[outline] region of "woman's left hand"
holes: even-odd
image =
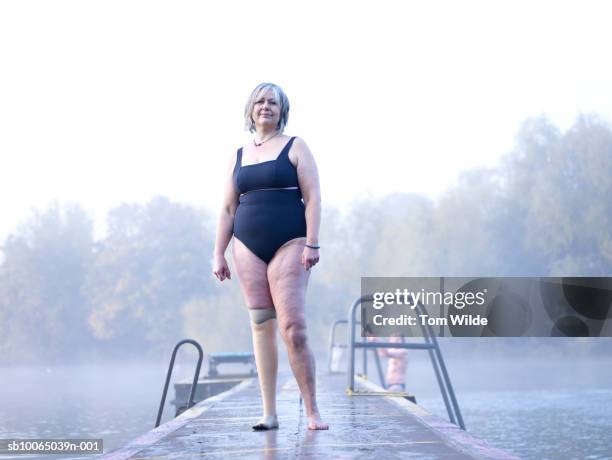
[[[313,249],[305,246],[302,255],[302,260],[301,262],[307,271],[319,262],[319,249]]]

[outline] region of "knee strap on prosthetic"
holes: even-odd
[[[261,324],[270,319],[276,318],[276,312],[273,308],[271,309],[248,309],[250,316],[252,322],[256,324]]]

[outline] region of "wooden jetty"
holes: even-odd
[[[250,428],[261,415],[261,402],[257,379],[247,379],[230,390],[202,401],[179,416],[132,441],[127,445],[107,453],[100,458],[107,460],[140,459],[186,459],[195,458],[244,459],[359,458],[406,459],[517,459],[513,455],[491,446],[401,397],[362,394],[348,395],[346,374],[320,374],[317,379],[317,396],[323,419],[330,424],[330,431],[308,431],[305,411],[296,382],[293,378],[286,379],[278,392],[277,401],[280,429],[257,433]],[[356,378],[357,391],[382,392],[382,388],[365,379]]]

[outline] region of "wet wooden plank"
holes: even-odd
[[[261,402],[257,380],[249,379],[233,389],[202,402],[175,419],[142,436],[125,447],[109,453],[102,457],[108,460],[139,459],[232,458],[248,459],[255,458],[369,458],[468,459],[472,458],[513,459],[517,457],[492,447],[402,398],[385,396],[349,396],[346,392],[346,375],[322,375],[317,380],[319,405],[323,419],[331,425],[328,431],[308,431],[305,409],[300,402],[298,387],[294,379],[287,380],[278,392],[277,401],[280,429],[264,432],[251,431],[251,427],[261,415]],[[380,387],[362,379],[357,379],[357,388],[361,390],[382,391]]]

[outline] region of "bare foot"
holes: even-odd
[[[329,425],[323,422],[322,421],[320,415],[317,413],[310,416],[308,416],[308,429],[313,430],[327,430],[329,429]]]

